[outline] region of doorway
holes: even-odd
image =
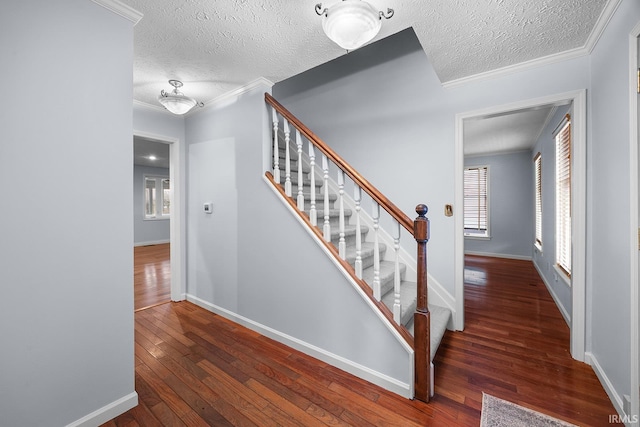
[[[186,260],[186,237],[184,215],[186,209],[184,196],[185,192],[185,159],[183,142],[176,138],[134,130],[133,138],[140,138],[160,144],[169,145],[169,174],[171,207],[169,231],[170,263],[170,301],[183,301],[186,297],[186,280],[184,267]]]
[[[581,361],[585,360],[585,306],[586,268],[585,263],[586,193],[586,90],[573,92],[539,98],[460,114],[456,115],[455,142],[455,204],[462,208],[464,195],[464,151],[465,125],[467,121],[499,116],[516,111],[534,110],[550,106],[573,105],[572,132],[572,194],[571,206],[572,210],[572,257],[573,261],[570,292],[571,308],[570,318],[571,322],[571,353],[573,358]],[[455,220],[455,288],[456,300],[455,327],[460,330],[464,328],[464,224],[462,215],[456,215]]]

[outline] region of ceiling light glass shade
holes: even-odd
[[[180,115],[184,114],[191,110],[197,103],[194,99],[188,97],[182,94],[167,93],[159,95],[158,100],[166,109],[175,114]]]
[[[371,40],[377,35],[381,27],[381,18],[378,12],[367,2],[360,0],[344,0],[329,8],[323,16],[323,29],[326,35],[333,41],[341,47],[347,50],[355,50]]]
[[[195,99],[185,96],[182,92],[178,91],[179,87],[183,86],[182,82],[175,80],[169,80],[169,82],[175,89],[171,92],[165,92],[163,89],[158,97],[158,100],[166,109],[172,113],[179,115],[185,114],[197,105],[205,105],[203,104],[199,104]]]

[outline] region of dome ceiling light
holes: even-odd
[[[389,8],[386,13],[382,11],[376,11],[375,8],[365,1],[361,0],[344,0],[328,8],[322,8],[322,3],[316,4],[315,10],[318,15],[323,17],[322,22],[323,30],[328,37],[342,48],[348,51],[357,49],[373,39],[380,32],[382,18],[389,19],[394,15],[394,10]]]
[[[168,83],[174,87],[173,91],[169,92],[162,90],[160,95],[158,97],[158,101],[170,112],[177,115],[181,115],[186,113],[196,106],[202,107],[205,105],[201,102],[198,102],[194,99],[186,96],[177,89],[183,86],[183,82],[176,80],[169,80]]]

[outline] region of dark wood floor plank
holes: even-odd
[[[447,331],[434,360],[436,376],[436,394],[428,404],[403,398],[192,304],[187,302],[156,305],[136,313],[135,346],[136,389],[139,397],[139,406],[104,425],[110,427],[123,425],[158,426],[205,426],[209,425],[264,426],[307,426],[311,425],[360,426],[478,426],[480,417],[483,392],[585,427],[609,425],[609,418],[615,411],[591,367],[571,359],[569,352],[569,329],[530,261],[468,256],[465,261],[469,275],[465,284],[465,331],[459,332]],[[157,290],[151,285],[141,287],[136,296],[142,298],[145,287],[153,294]]]

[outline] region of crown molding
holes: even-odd
[[[134,99],[133,101],[133,105],[136,106],[149,110],[170,114],[175,116],[175,115],[171,113],[163,107],[158,105],[150,104],[140,101]]]
[[[261,86],[267,86],[270,88],[275,84],[269,80],[262,77],[260,77],[242,86],[216,97],[209,101],[204,103],[204,107],[200,108],[195,108],[182,116],[185,117],[195,114],[203,110],[220,106],[226,104],[245,93],[249,92]],[[145,103],[134,99],[133,101],[133,105],[149,110],[151,110],[168,114],[176,116],[163,107],[158,105]]]
[[[225,93],[206,102],[204,108],[196,111],[201,111],[208,108],[214,108],[226,104],[231,100],[235,99],[243,94],[251,91],[255,89],[260,86],[267,86],[270,88],[274,86],[274,83],[264,77],[260,77],[242,86],[230,91]]]
[[[618,7],[622,0],[609,0],[605,6],[594,27],[590,35],[585,44],[584,48],[590,53],[592,52]]]
[[[534,68],[581,57],[590,54],[584,47],[581,47],[535,59],[489,71],[449,81],[442,84],[443,88],[451,88],[474,82],[482,81],[528,70]]]
[[[142,19],[143,15],[142,13],[121,2],[118,0],[91,0],[95,3],[103,7],[132,22],[134,26]]]
[[[548,65],[589,55],[595,47],[606,27],[622,0],[608,0],[585,44],[581,47],[535,59],[493,70],[441,83],[444,88],[451,88],[474,82],[482,81],[528,70],[537,67]]]

